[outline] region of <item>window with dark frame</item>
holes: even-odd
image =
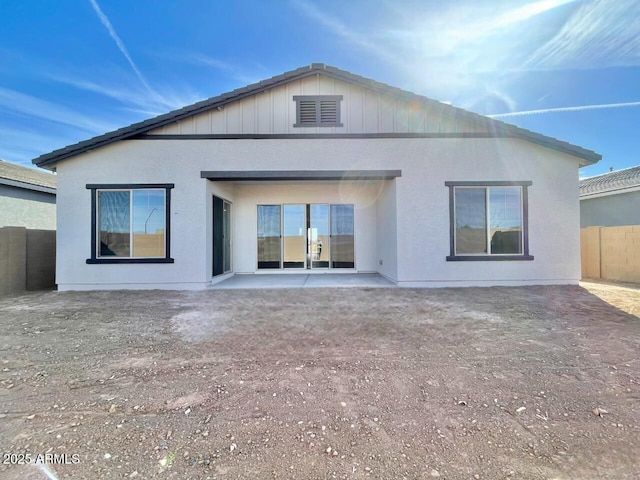
[[[339,127],[343,126],[340,116],[340,103],[342,99],[342,95],[321,95],[319,96],[294,96],[293,99],[296,103],[296,123],[292,126],[297,127]]]
[[[91,258],[87,259],[87,264],[114,263],[173,263],[170,253],[170,204],[172,184],[89,184],[85,187],[91,191]]]
[[[529,253],[528,228],[528,188],[532,183],[528,181],[498,181],[494,182],[444,182],[449,189],[450,209],[450,254],[446,261],[457,261],[534,260]]]

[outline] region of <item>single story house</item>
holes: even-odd
[[[580,277],[578,169],[602,158],[595,152],[322,64],[312,64],[38,157],[33,163],[58,172],[58,233],[57,282],[60,290],[101,289],[200,289],[235,274],[357,272],[377,272],[401,286],[435,286],[576,284]]]
[[[580,180],[580,222],[582,228],[592,226],[617,226],[640,225],[640,165],[591,177]]]
[[[56,176],[46,171],[39,171],[35,169],[0,160],[0,227],[11,226],[33,229],[56,230]]]

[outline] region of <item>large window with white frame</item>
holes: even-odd
[[[446,182],[450,193],[450,254],[446,259],[450,261],[499,260],[534,260],[529,253],[528,230],[528,188],[532,183],[528,181],[517,182],[505,181],[497,182]]]
[[[100,185],[86,185],[92,196],[92,210],[91,257],[86,263],[173,263],[170,253],[170,194],[173,184],[104,184]]]

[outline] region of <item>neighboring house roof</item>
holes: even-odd
[[[580,196],[582,197],[594,195],[624,193],[629,189],[640,188],[640,166],[619,170],[580,180]]]
[[[20,188],[56,194],[56,176],[50,173],[44,171],[40,171],[4,161],[0,159],[0,184],[8,185]]]
[[[575,156],[584,160],[584,164],[596,163],[603,157],[596,152],[550,137],[436,101],[432,99],[336,68],[319,63],[314,63],[232,91],[196,103],[147,120],[133,124],[105,134],[44,154],[33,160],[33,163],[41,167],[53,168],[58,161],[122,140],[135,137],[162,126],[224,105],[295,80],[320,73],[329,77],[370,89],[377,92],[421,103],[426,106],[436,106],[440,109],[446,109],[458,118],[486,125],[497,136],[518,138]],[[344,137],[348,138],[348,134],[343,134]]]

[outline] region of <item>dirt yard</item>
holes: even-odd
[[[599,284],[586,284],[580,287],[553,287],[421,290],[389,289],[324,289],[167,292],[40,293],[0,298],[0,450],[3,454],[0,478],[13,480],[56,478],[294,479],[371,478],[396,479],[640,479],[640,317],[640,290]],[[11,465],[21,458],[49,454],[48,473],[34,465]]]

